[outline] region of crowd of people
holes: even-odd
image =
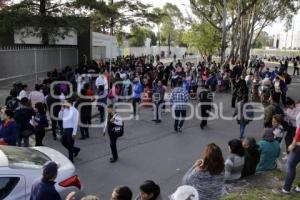
[[[240,128],[240,138],[228,141],[230,155],[224,160],[221,148],[213,143],[207,145],[203,154],[203,159],[198,160],[182,179],[182,186],[169,198],[173,200],[194,199],[220,199],[224,183],[231,183],[248,176],[253,175],[257,172],[273,170],[277,168],[278,160],[287,160],[287,175],[284,187],[278,191],[289,195],[296,172],[296,167],[300,160],[300,105],[286,95],[292,78],[288,73],[290,61],[294,67],[294,75],[298,70],[299,57],[284,60],[273,70],[267,68],[262,60],[253,56],[248,64],[237,62],[232,67],[228,64],[222,67],[216,62],[200,62],[196,65],[190,62],[184,64],[179,60],[175,63],[164,64],[157,59],[157,65],[153,64],[153,56],[147,56],[139,57],[129,56],[117,58],[110,63],[102,60],[98,63],[94,61],[85,63],[74,70],[67,66],[62,72],[54,71],[47,73],[47,77],[42,84],[35,85],[35,89],[29,92],[26,84],[15,84],[5,102],[5,108],[1,109],[1,117],[0,144],[5,145],[29,147],[29,137],[35,135],[35,146],[42,146],[45,135],[46,128],[51,124],[52,135],[54,140],[60,139],[63,146],[67,149],[69,158],[74,163],[74,157],[79,155],[80,149],[74,145],[78,127],[81,135],[80,139],[85,140],[90,137],[89,131],[93,110],[93,103],[96,103],[99,113],[100,124],[103,124],[109,136],[112,155],[111,164],[118,161],[117,140],[124,135],[124,122],[114,106],[117,102],[130,102],[133,108],[132,112],[134,116],[139,115],[139,104],[147,100],[154,104],[154,120],[157,124],[162,122],[161,114],[168,105],[172,106],[175,118],[174,127],[175,133],[182,133],[184,123],[187,113],[187,103],[195,99],[202,103],[200,108],[202,119],[200,123],[200,129],[205,129],[214,99],[214,93],[219,92],[232,93],[231,107],[235,109],[234,115]],[[44,168],[43,178],[32,187],[32,200],[45,199],[53,195],[52,200],[61,198],[55,194],[53,183],[57,174],[57,168],[54,163],[47,163]],[[265,108],[263,138],[258,142],[252,137],[246,137],[246,127],[252,120],[254,116],[251,103],[260,102]],[[152,181],[147,181],[140,186],[140,195],[135,199],[148,200],[157,200],[161,198],[159,186]],[[114,189],[111,199],[126,200],[132,199],[132,193],[129,187],[121,186]],[[300,193],[300,184],[294,190]],[[90,196],[83,199],[98,199]],[[51,174],[47,172],[50,164]],[[73,198],[71,193],[68,198]]]

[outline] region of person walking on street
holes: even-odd
[[[76,108],[72,105],[72,101],[69,99],[65,101],[59,113],[59,117],[63,122],[63,132],[61,140],[62,145],[68,150],[69,157],[70,161],[74,162],[73,161],[73,157],[76,157],[80,151],[80,148],[74,146],[75,139],[77,132],[78,123],[79,119],[79,114]]]
[[[62,126],[58,125],[62,123],[61,122],[58,117],[58,115],[61,109],[61,101],[59,97],[61,94],[59,86],[55,85],[53,91],[53,96],[51,93],[46,99],[47,108],[48,110],[50,115],[52,132],[53,139],[56,140],[57,138],[57,130],[60,130]]]
[[[107,110],[108,108],[108,115],[107,128],[110,141],[110,145],[112,156],[112,158],[110,158],[110,162],[113,163],[117,161],[118,159],[117,143],[117,139],[123,135],[123,129],[124,127],[121,116],[117,113],[115,112],[113,104],[109,104]]]
[[[209,115],[210,110],[211,112],[212,107],[211,103],[213,102],[213,93],[209,91],[209,86],[207,85],[205,85],[204,90],[199,93],[199,100],[201,104],[200,108],[201,110],[201,120],[200,127],[202,130],[207,126],[207,122]]]
[[[157,80],[154,88],[153,89],[153,101],[155,105],[154,111],[154,119],[153,121],[157,122],[155,123],[160,123],[161,121],[161,111],[162,107],[160,106],[163,102],[164,101],[164,97],[165,91],[162,84],[162,81],[158,80]]]
[[[179,79],[177,85],[177,87],[172,91],[170,101],[171,104],[175,113],[175,119],[174,128],[175,132],[182,132],[182,128],[184,123],[184,120],[186,116],[186,105],[189,99],[189,96],[185,89],[183,87],[183,83],[182,79]]]
[[[142,84],[140,82],[139,78],[136,77],[133,82],[133,93],[132,97],[133,111],[134,116],[136,116],[137,112],[137,104],[141,101],[141,97],[143,90]]]
[[[244,137],[245,130],[247,125],[250,123],[253,118],[254,112],[253,114],[252,108],[253,110],[252,104],[251,106],[248,102],[248,96],[244,96],[243,99],[236,104],[236,109],[234,114],[233,117],[236,117],[237,121],[237,122],[240,126],[240,139],[243,139]]]
[[[288,147],[289,155],[287,163],[287,175],[285,181],[284,187],[280,190],[281,193],[286,194],[290,194],[292,187],[293,181],[295,180],[296,174],[296,170],[297,166],[300,162],[300,128],[298,128],[296,132],[296,134],[291,145]],[[300,183],[295,187],[294,191],[298,193],[300,193]]]
[[[35,134],[36,143],[35,146],[43,146],[43,141],[42,143],[44,136],[45,138],[45,128],[47,128],[49,124],[48,123],[48,122],[44,105],[44,104],[40,102],[35,105],[36,112],[37,111],[35,115],[31,121],[31,125],[32,124],[34,128]]]
[[[17,110],[14,118],[18,125],[19,125],[21,134],[20,134],[18,142],[18,146],[20,146],[22,145],[22,141],[24,141],[24,147],[29,147],[29,136],[35,133],[34,132],[32,125],[29,123],[32,118],[35,114],[34,110],[30,107],[28,106],[29,104],[29,99],[25,97],[21,99],[21,105]]]
[[[299,76],[299,70],[298,63],[297,59],[294,59],[294,69],[293,74],[295,77],[297,71],[297,76]]]
[[[35,182],[32,187],[31,191],[30,200],[61,200],[61,198],[55,187],[55,182],[54,182],[57,176],[58,172],[58,166],[55,162],[49,161],[43,167],[43,172],[42,177],[35,181]]]
[[[40,102],[44,104],[45,102],[45,97],[43,93],[41,91],[41,85],[37,84],[35,86],[35,90],[31,92],[30,91],[29,98],[31,105],[32,108],[35,108],[35,105]]]
[[[82,89],[81,92],[81,96],[77,100],[75,106],[78,110],[79,108],[80,118],[80,128],[81,136],[80,140],[83,140],[89,138],[89,126],[91,122],[92,104],[92,98],[87,95],[87,91],[86,89]]]

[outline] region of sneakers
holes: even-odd
[[[297,193],[300,193],[300,187],[298,186],[293,190]]]
[[[276,194],[287,195],[291,194],[289,193],[291,192],[284,190],[286,189],[281,188],[283,189],[272,189],[272,192]]]

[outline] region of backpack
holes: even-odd
[[[289,74],[287,74],[285,80],[285,82],[287,85],[291,84],[292,79]]]
[[[7,103],[6,107],[11,110],[15,113],[16,110],[19,106],[19,101],[16,99],[10,99]]]
[[[117,134],[116,135],[118,138],[123,136],[124,134],[124,123],[122,120],[122,124],[121,126],[119,125],[114,124],[114,127],[112,129],[113,134]],[[113,117],[113,118],[117,117],[117,115],[116,113]]]

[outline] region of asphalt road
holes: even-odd
[[[184,124],[183,134],[175,134],[173,130],[173,121],[170,113],[165,113],[162,118],[163,122],[160,124],[156,124],[151,121],[153,116],[150,108],[142,108],[140,111],[141,120],[131,120],[125,122],[125,136],[118,141],[119,157],[119,161],[113,164],[109,163],[110,154],[109,141],[108,137],[102,135],[102,129],[91,129],[91,138],[83,141],[77,140],[76,143],[82,150],[79,155],[75,160],[75,165],[85,190],[86,194],[95,194],[105,200],[109,198],[114,187],[118,185],[126,185],[131,188],[136,196],[139,191],[139,185],[146,180],[153,180],[158,183],[161,187],[162,194],[165,199],[179,186],[182,178],[185,173],[193,164],[195,160],[201,158],[202,152],[207,144],[214,142],[222,148],[225,158],[228,154],[227,142],[231,139],[239,137],[239,128],[235,120],[228,121],[221,119],[214,120],[209,122],[209,127],[205,130],[200,130],[200,122],[195,117]],[[217,103],[223,103],[223,112],[225,116],[232,116],[234,110],[230,108],[231,94],[218,93],[215,98]],[[263,125],[262,121],[253,121],[246,129],[246,137],[249,136],[255,137],[258,141],[262,136],[263,132]],[[54,148],[67,155],[66,151],[58,141],[53,141],[49,132],[45,141],[46,145]],[[296,99],[300,99],[299,90],[299,83],[297,79],[289,87],[288,95]]]
[[[239,127],[235,120],[227,120],[219,119],[209,122],[209,127],[205,130],[200,130],[200,121],[195,118],[187,121],[184,125],[183,134],[175,134],[173,130],[173,121],[169,112],[162,115],[162,124],[156,124],[151,121],[153,116],[151,108],[142,108],[140,111],[140,120],[131,120],[125,122],[125,136],[118,141],[119,157],[119,161],[113,164],[109,163],[110,154],[109,141],[108,136],[103,136],[102,129],[98,128],[90,129],[91,134],[91,138],[83,141],[77,140],[76,145],[80,147],[81,151],[79,155],[75,160],[75,164],[86,194],[94,194],[105,200],[109,199],[113,188],[118,185],[128,185],[132,190],[136,196],[139,191],[139,185],[146,180],[153,180],[158,183],[161,187],[162,196],[166,199],[180,185],[182,177],[189,168],[194,164],[195,160],[201,158],[202,153],[206,145],[213,142],[220,146],[223,152],[225,158],[228,154],[227,142],[231,139],[239,137]],[[223,107],[222,111],[225,116],[232,116],[234,111],[230,106],[231,98],[231,94],[217,93],[215,98],[217,103],[223,103]],[[263,125],[262,121],[254,121],[247,127],[245,136],[251,136],[259,140],[263,132]],[[67,151],[62,146],[59,141],[52,140],[51,133],[47,132],[44,144],[55,149],[67,155]],[[300,99],[299,90],[300,81],[297,78],[289,87],[288,95],[297,100]],[[268,66],[272,67],[276,65],[269,62]],[[2,90],[0,92],[1,96],[3,96]]]

